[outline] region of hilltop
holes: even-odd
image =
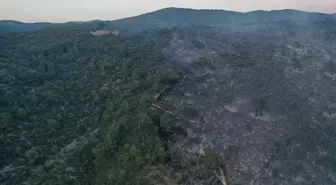
[[[307,22],[312,23],[326,19],[332,19],[334,22],[336,18],[336,14],[327,14],[286,9],[287,10],[261,11],[253,11],[244,13],[224,10],[202,10],[179,8],[166,8],[132,17],[110,21],[104,21],[96,20],[84,22],[51,23],[44,22],[38,23],[26,23],[15,21],[0,21],[0,32],[5,33],[10,32],[34,31],[48,28],[69,26],[85,24],[93,26],[103,22],[108,27],[114,27],[134,32],[164,28],[187,26],[213,26],[227,28],[234,28],[248,24],[263,23],[284,20],[289,20],[294,22],[307,23]]]

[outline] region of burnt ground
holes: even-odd
[[[336,97],[336,74],[330,66],[335,62],[335,45],[329,44],[318,38],[308,39],[307,35],[294,37],[268,34],[245,34],[240,32],[229,33],[197,28],[173,32],[173,37],[168,47],[163,50],[169,61],[183,72],[182,81],[159,102],[161,106],[175,114],[175,127],[179,128],[181,132],[176,132],[171,141],[170,148],[172,155],[172,165],[182,173],[182,184],[221,184],[210,171],[199,165],[199,153],[202,142],[202,148],[218,153],[224,161],[228,184],[269,185],[287,184],[310,185],[320,184],[325,185],[336,184]]]

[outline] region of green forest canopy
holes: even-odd
[[[77,29],[71,28],[57,28],[28,33],[14,33],[0,36],[0,125],[1,129],[0,136],[0,165],[2,169],[0,175],[0,184],[6,185],[19,184],[26,182],[33,184],[98,184],[149,184],[144,175],[143,167],[163,163],[167,156],[163,146],[163,142],[158,135],[158,125],[148,116],[147,112],[156,94],[162,89],[179,78],[178,74],[166,64],[159,50],[167,41],[171,34],[169,30],[162,30],[145,37],[140,35],[126,36],[92,37],[86,29]]]

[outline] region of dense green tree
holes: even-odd
[[[147,184],[142,168],[146,166],[164,162],[167,155],[163,148],[163,142],[158,135],[157,125],[147,116],[147,112],[156,94],[167,86],[178,82],[180,75],[164,63],[159,50],[169,37],[170,31],[158,32],[166,37],[154,34],[149,37],[123,35],[116,37],[93,37],[89,34],[90,28],[82,27],[58,28],[26,33],[14,33],[0,36],[0,41],[4,43],[11,43],[0,48],[0,129],[1,147],[0,166],[10,166],[18,169],[5,174],[0,180],[0,184],[19,184],[25,182],[33,184],[123,184]]]

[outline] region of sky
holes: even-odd
[[[175,7],[201,9],[221,9],[245,12],[255,10],[267,10],[290,9],[294,9],[317,12],[330,13],[336,13],[336,0],[0,0],[0,20],[15,20],[27,22],[39,22],[43,21],[54,22],[79,21],[84,21],[97,19],[106,20],[111,20],[138,15],[140,14],[149,12],[168,7]]]

